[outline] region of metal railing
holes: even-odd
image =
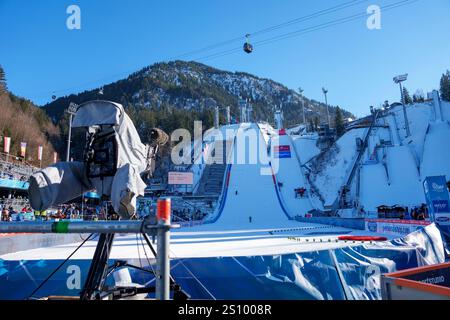
[[[94,221],[72,222],[68,221],[50,222],[28,222],[24,223],[18,222],[0,223],[0,233],[23,233],[66,234],[98,234],[108,235],[128,233],[143,234],[157,237],[157,253],[156,257],[157,267],[155,276],[156,286],[156,298],[160,300],[168,300],[170,292],[170,261],[169,257],[170,229],[180,227],[177,225],[172,225],[166,220],[161,219],[156,224],[156,221],[152,222],[146,220],[140,221],[106,221],[98,222]]]

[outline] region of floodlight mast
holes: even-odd
[[[74,103],[70,103],[68,108],[66,111],[69,115],[69,122],[68,139],[67,144],[66,161],[69,162],[70,160],[70,152],[71,138],[72,124],[73,116],[77,111],[78,105]]]
[[[404,119],[406,131],[406,137],[410,137],[411,135],[408,118],[407,115],[405,103],[405,99],[403,87],[402,83],[407,80],[408,76],[408,74],[402,74],[404,75],[400,75],[393,78],[393,81],[397,84],[399,84],[401,95],[402,104],[403,108]]]
[[[305,107],[304,104],[304,98],[303,93],[304,91],[302,87],[299,87],[298,90],[301,97],[302,105],[302,112],[303,124],[306,125],[305,111],[304,108]]]
[[[322,90],[324,94],[325,98],[325,100],[327,115],[328,127],[331,128],[331,124],[330,120],[329,109],[327,98],[327,96],[328,90],[323,87]]]

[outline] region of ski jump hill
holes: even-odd
[[[429,176],[446,176],[450,181],[450,103],[436,99],[427,102],[408,105],[406,109],[411,135],[407,136],[402,107],[398,106],[380,112],[372,128],[357,126],[345,133],[326,154],[312,160],[310,164],[317,169],[311,173],[311,180],[317,188],[323,199],[324,206],[329,206],[337,209],[340,189],[349,182],[348,203],[355,204],[353,216],[357,215],[356,208],[363,208],[366,213],[377,213],[377,206],[398,206],[411,208],[419,206],[426,202],[423,187],[423,181]],[[367,135],[367,144],[359,161],[356,141],[357,137],[363,140]]]
[[[235,131],[229,154],[230,163],[228,163],[221,200],[218,209],[210,223],[212,228],[241,228],[245,226],[252,228],[258,227],[280,228],[292,226],[292,220],[297,215],[303,215],[313,208],[307,196],[296,199],[294,189],[306,186],[300,166],[295,155],[290,137],[286,135],[281,136],[269,126],[264,124],[244,124]],[[287,158],[275,158],[270,156],[279,146],[289,148],[291,155]]]
[[[358,235],[381,236],[372,232],[297,221],[293,218],[298,215],[302,216],[315,207],[309,194],[300,199],[295,197],[294,189],[308,185],[300,165],[311,158],[311,150],[303,152],[301,146],[310,144],[305,140],[296,140],[275,130],[266,124],[247,123],[210,130],[204,140],[215,146],[222,139],[231,149],[224,152],[228,161],[223,183],[222,192],[216,211],[201,225],[172,231],[170,251],[172,277],[194,299],[381,299],[379,274],[392,272],[418,266],[440,263],[445,261],[445,245],[436,226],[431,225],[405,238],[385,235],[388,241],[378,243],[372,242],[340,241],[339,237],[343,235]],[[11,253],[0,256],[0,299],[25,299],[58,266],[78,247],[76,243]],[[79,249],[52,277],[34,297],[53,295],[78,295],[84,282],[95,248],[96,240],[91,240]],[[124,260],[151,270],[154,266],[154,257],[151,251],[145,248],[141,235],[127,235],[116,238],[109,260]],[[156,279],[152,276],[129,268],[130,278],[135,283],[148,286]],[[256,138],[254,145],[244,143]],[[81,277],[74,281],[76,273]],[[254,162],[255,151],[258,156]]]

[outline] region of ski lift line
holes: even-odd
[[[80,84],[76,86],[51,91],[52,96],[52,100],[54,100],[53,97],[54,95],[56,100],[56,98],[59,98],[54,94],[57,93],[62,93],[76,89],[80,89],[85,88],[90,85],[102,82],[105,80],[112,79],[123,76],[123,75],[127,74],[131,74],[137,71],[135,70],[137,69],[128,69],[128,70],[106,76]],[[48,95],[49,91],[45,91],[47,92],[43,92],[35,94],[30,95],[30,97],[38,98],[39,97],[43,97]],[[98,93],[99,95],[103,95],[103,88],[107,85],[102,85],[101,88],[95,88],[90,90],[92,90],[99,89]],[[86,91],[91,89],[85,89]],[[111,80],[112,84],[113,80]]]
[[[331,21],[325,24],[320,25],[308,28],[303,30],[299,30],[288,34],[282,35],[254,43],[261,46],[298,36],[323,29],[333,26],[353,21],[359,19],[364,18],[368,15],[364,12],[359,14],[337,20],[344,20],[342,21]],[[203,58],[198,60],[207,61],[213,59],[222,57],[230,54],[239,52],[242,48],[237,48],[223,52],[220,52]],[[382,8],[386,11],[406,5],[411,4],[421,0],[404,0]]]
[[[220,47],[245,39],[245,36],[241,36],[236,38],[225,41],[212,45],[196,50],[191,51],[184,54],[181,54],[170,58],[168,61],[173,60],[175,60],[187,57],[187,56],[191,56],[205,51],[209,51],[214,49]]]
[[[303,34],[303,32],[307,32],[319,30],[324,27],[328,27],[352,21],[360,18],[367,17],[367,12],[363,12],[346,17],[338,19],[325,23],[314,26],[307,28],[295,31],[271,38],[254,43],[262,45],[266,43],[270,43],[274,40],[283,40],[299,34]],[[421,0],[403,0],[398,2],[388,5],[381,7],[381,10],[386,11],[399,7],[410,4]]]
[[[298,23],[313,19],[320,16],[338,11],[367,1],[369,0],[353,0],[325,9],[291,20],[250,33],[245,36],[240,36],[232,39],[221,42],[205,47],[201,49],[195,50],[182,54],[172,57],[170,60],[181,58],[199,53],[205,51],[209,51],[222,46],[239,41],[241,41],[246,38],[246,36],[257,36],[276,30]]]
[[[289,26],[331,13],[333,13],[364,2],[369,0],[353,0],[344,3],[303,16],[292,20],[259,30],[248,34],[252,36],[257,36]],[[245,39],[245,36],[240,36],[235,38],[227,40],[198,49],[174,56],[165,61],[169,61],[183,58],[207,51],[210,51],[216,48],[224,46]],[[112,75],[107,76],[81,84],[79,86],[63,89],[52,91],[52,94],[81,88],[104,80],[113,78],[134,72],[137,69],[131,69]],[[41,94],[31,95],[34,97],[40,97],[45,96],[49,93],[47,92]]]
[[[331,25],[323,26],[317,29],[306,31],[300,30],[286,34],[282,34],[278,36],[260,41],[255,43],[255,44],[263,46],[264,45],[294,37],[307,33],[320,30],[332,26],[337,25],[335,21],[330,21]],[[52,93],[64,92],[75,89],[83,88],[88,85],[99,82],[106,79],[109,79],[127,74],[134,73],[136,69],[131,69],[112,75],[103,77],[74,87],[52,91]],[[201,58],[193,59],[195,61],[207,61],[225,56],[239,52],[242,50],[242,46],[237,48],[231,49],[224,51],[215,53]],[[391,4],[380,8],[385,11],[414,3],[421,0],[404,0]],[[366,12],[360,14],[360,17],[356,18],[352,16],[346,18],[353,17],[353,19],[348,21],[342,21],[338,24],[349,22],[367,16]],[[210,51],[214,45],[207,47],[202,49],[196,50],[196,53],[204,51]],[[31,97],[42,97],[47,94],[43,93],[39,95],[31,95]],[[242,36],[238,38],[232,39],[234,41],[241,40],[246,37]],[[222,43],[230,43],[231,41],[225,41]],[[252,33],[257,34],[258,32]],[[315,26],[316,28],[319,26]]]
[[[319,11],[315,13],[304,16],[278,25],[266,28],[256,32],[249,34],[252,36],[254,36],[265,33],[275,30],[301,22],[307,21],[320,16],[327,14],[336,12],[368,1],[369,0],[354,0]]]
[[[305,34],[324,29],[334,26],[346,23],[367,17],[367,12],[362,12],[357,14],[334,20],[328,22],[291,32],[272,37],[267,39],[258,41],[253,44],[257,45],[262,46],[290,38],[299,36]],[[222,57],[231,54],[236,53],[242,50],[241,46],[236,48],[227,50],[228,51],[219,52],[197,59],[199,61],[206,61]],[[404,6],[412,4],[421,0],[404,0],[388,5],[381,7],[382,10],[387,11]]]

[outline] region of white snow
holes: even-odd
[[[352,129],[339,139],[336,144],[337,148],[328,152],[328,156],[321,159],[316,157],[316,171],[312,175],[315,184],[319,189],[325,201],[325,205],[332,205],[336,199],[339,189],[345,184],[346,180],[349,175],[357,155],[356,146],[356,138],[364,139],[364,137],[368,129],[366,128],[360,128],[356,129]]]
[[[407,138],[402,106],[396,107],[388,111],[385,116],[378,119],[377,126],[373,129],[368,141],[368,149],[362,159],[359,178],[360,188],[359,201],[366,211],[374,212],[379,205],[396,205],[412,207],[420,205],[425,202],[424,193],[422,183],[427,176],[445,175],[450,181],[450,126],[448,120],[450,116],[450,102],[441,102],[444,121],[440,120],[439,112],[436,118],[433,102],[410,105],[406,107],[411,133]],[[324,165],[313,178],[316,185],[325,199],[325,204],[332,204],[338,196],[339,189],[344,183],[352,166],[356,151],[355,137],[363,138],[366,129],[353,129],[338,140],[339,152],[332,157],[326,158]],[[356,175],[351,188],[353,200],[357,200],[356,187],[358,180],[358,175]]]
[[[320,154],[320,150],[317,146],[317,141],[318,137],[317,134],[307,134],[309,135],[296,136],[292,136],[293,142],[299,158],[302,165],[307,163],[313,158]]]
[[[278,136],[276,130],[266,124],[242,124],[222,127],[217,131],[224,132],[228,129],[237,136],[237,140],[242,139],[253,129],[263,142],[259,147],[258,151],[267,153],[267,145],[290,145],[292,158],[281,159],[275,182],[282,182],[280,203],[277,196],[276,187],[272,175],[262,175],[260,170],[269,168],[266,164],[259,162],[255,164],[232,164],[227,197],[222,214],[215,223],[174,230],[171,235],[171,258],[272,255],[330,249],[350,245],[346,243],[336,242],[337,237],[344,234],[365,235],[373,233],[317,224],[296,222],[288,219],[282,209],[284,204],[290,216],[301,214],[313,207],[308,199],[299,200],[294,198],[294,189],[306,183],[300,166],[317,156],[319,150],[316,146],[317,136]],[[441,121],[433,116],[432,106],[426,103],[408,107],[408,114],[413,136],[406,138],[401,107],[391,110],[395,116],[389,115],[379,120],[377,128],[369,140],[369,152],[363,158],[360,177],[361,189],[360,202],[369,212],[379,205],[418,205],[424,201],[422,182],[427,175],[445,175],[450,178],[450,125],[450,103],[442,102],[442,108],[445,121]],[[357,153],[355,139],[364,137],[367,127],[348,131],[337,143],[338,149],[321,163],[320,170],[313,178],[328,204],[334,202],[338,191],[348,176]],[[70,254],[78,244],[72,244],[54,247],[37,249],[3,255],[0,259],[15,260],[62,259]],[[139,252],[135,234],[118,238],[111,255],[111,259],[134,259],[143,258],[142,246]],[[95,242],[91,241],[75,255],[73,259],[91,259],[95,248]],[[373,150],[377,150],[378,162],[366,163]],[[216,130],[210,130],[204,140],[210,140]],[[390,178],[388,181],[383,164],[383,154]],[[233,154],[237,149],[237,144],[233,144]],[[417,167],[418,161],[420,165],[420,175]],[[382,140],[393,143],[382,144]],[[247,149],[245,156],[250,156]],[[147,256],[152,257],[148,250]],[[300,242],[291,238],[296,237]]]

